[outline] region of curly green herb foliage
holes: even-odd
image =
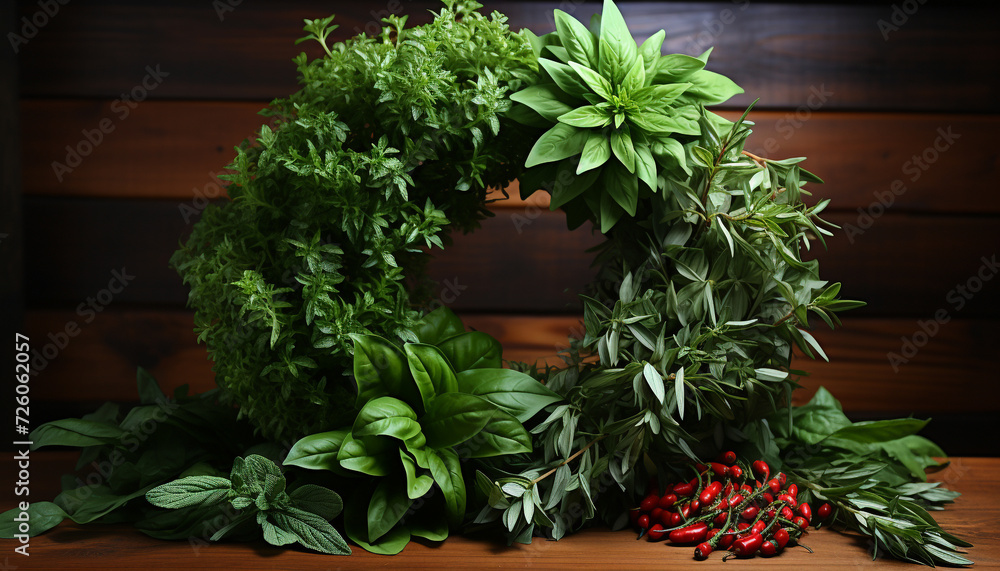
[[[916,433],[928,423],[914,418],[851,423],[843,413],[840,404],[826,389],[821,388],[807,405],[794,408],[790,425],[785,419],[775,419],[777,442],[783,451],[783,467],[800,486],[799,502],[829,502],[835,507],[832,525],[861,533],[873,540],[872,558],[885,554],[902,560],[929,565],[972,565],[972,561],[962,556],[961,547],[971,547],[969,543],[944,531],[929,513],[954,500],[959,494],[941,487],[939,483],[926,483],[926,470],[942,466],[933,458],[946,456],[939,447]]]
[[[524,164],[530,169],[520,179],[524,195],[543,187],[552,194],[551,209],[564,208],[574,226],[591,217],[606,234],[623,215],[636,216],[639,199],[659,190],[658,173],[662,168],[688,171],[683,144],[699,134],[699,106],[721,103],[744,91],[728,78],[704,69],[711,49],[697,58],[680,54],[660,55],[665,34],[662,30],[637,47],[617,6],[610,0],[605,0],[602,16],[591,23],[594,32],[561,10],[555,10],[556,32],[531,39],[540,67],[537,82],[510,97],[520,104],[512,110],[512,116],[529,125],[549,128],[535,142]],[[708,114],[713,125],[726,126],[729,122],[714,114]]]
[[[443,247],[451,229],[472,230],[487,213],[483,204],[488,187],[502,187],[513,178],[524,157],[523,126],[503,118],[510,105],[508,93],[520,88],[534,71],[534,57],[526,38],[510,32],[503,15],[482,16],[475,2],[452,1],[428,25],[405,29],[405,18],[390,18],[380,38],[359,37],[329,46],[332,18],[306,22],[307,38],[321,42],[327,55],[309,62],[304,53],[296,59],[303,89],[288,98],[275,101],[263,114],[274,116],[274,128],[264,125],[254,143],[240,145],[227,177],[230,202],[208,208],[172,262],[189,287],[199,341],[204,341],[215,364],[216,380],[265,435],[273,438],[296,437],[334,426],[352,417],[351,334],[375,334],[395,340],[414,341],[413,329],[426,291],[423,269],[429,247]]]
[[[352,491],[345,508],[345,529],[351,540],[370,552],[396,554],[415,536],[439,542],[464,522],[466,510],[466,475],[460,460],[515,455],[532,451],[530,436],[521,423],[561,398],[524,373],[501,368],[501,347],[495,339],[481,332],[465,332],[460,320],[444,307],[429,314],[417,331],[419,343],[405,343],[401,348],[380,337],[355,335],[354,373],[359,387],[355,404],[360,410],[352,425],[302,438],[292,447],[284,464],[329,472]]]
[[[603,511],[607,523],[616,523],[624,503],[614,490],[635,490],[635,470],[645,473],[641,459],[663,467],[682,459],[712,458],[724,442],[741,444],[742,454],[778,463],[778,449],[767,418],[780,411],[788,416],[791,391],[797,386],[791,367],[793,347],[810,356],[827,357],[808,330],[810,313],[833,326],[836,312],[860,306],[860,302],[837,300],[840,286],[819,279],[817,262],[802,260],[802,249],[828,233],[818,216],[828,202],[807,206],[800,199],[806,181],[819,179],[799,167],[798,160],[772,161],[750,157],[741,149],[749,131],[742,119],[721,135],[707,117],[701,117],[701,136],[684,147],[690,175],[679,169],[661,171],[665,191],[643,200],[637,215],[620,220],[597,255],[601,268],[596,297],[584,297],[585,336],[576,348],[597,357],[597,363],[570,354],[568,369],[548,373],[548,386],[570,402],[550,410],[550,417],[533,429],[541,456],[533,458],[515,480],[495,479],[503,492],[521,485],[523,494],[491,495],[495,509],[520,498],[521,517],[504,508],[504,521],[513,533],[549,520],[555,537]],[[528,493],[536,505],[525,511]],[[480,518],[501,517],[487,512]]]
[[[195,514],[215,511],[227,503],[235,512],[228,523],[209,538],[216,541],[232,534],[238,536],[259,528],[268,543],[279,546],[296,543],[319,552],[345,556],[351,553],[349,546],[329,522],[342,511],[343,504],[339,495],[324,487],[306,483],[286,492],[286,480],[279,467],[270,460],[260,455],[249,455],[235,458],[229,478],[214,474],[189,475],[149,490],[145,495],[150,504],[158,507]]]

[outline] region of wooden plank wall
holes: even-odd
[[[734,2],[623,2],[622,11],[640,41],[663,27],[667,32],[665,51],[696,54],[714,45],[710,68],[730,76],[747,90],[722,110],[730,114],[759,96],[750,150],[772,157],[810,156],[809,167],[829,182],[813,191],[834,200],[828,218],[845,228],[818,257],[825,277],[844,282],[844,293],[870,305],[846,318],[842,332],[817,331],[833,362],[799,364],[812,372],[798,398],[803,401],[820,385],[830,387],[856,419],[904,415],[936,416],[931,432],[954,455],[1000,454],[998,444],[969,444],[968,431],[982,429],[1000,410],[1000,386],[993,356],[1000,339],[999,280],[995,280],[1000,202],[995,134],[1000,124],[993,104],[1000,99],[1000,40],[995,29],[997,8],[987,5],[906,2],[893,4]],[[132,400],[135,366],[151,368],[164,385],[213,386],[204,348],[195,344],[184,286],[165,264],[197,210],[218,192],[214,180],[231,157],[231,148],[261,125],[256,112],[271,99],[297,89],[292,63],[302,19],[337,13],[340,38],[368,29],[389,11],[411,13],[411,22],[427,21],[428,1],[353,2],[301,0],[282,3],[82,0],[61,6],[57,14],[38,18],[39,3],[21,0],[19,16],[47,21],[19,50],[21,141],[23,160],[27,325],[39,354],[33,388],[45,414],[76,414],[101,400]],[[584,250],[598,239],[587,230],[566,231],[562,217],[537,196],[494,205],[495,217],[437,257],[431,269],[443,292],[459,293],[452,305],[474,326],[501,338],[511,359],[550,359],[579,321],[575,294],[592,273]],[[552,30],[551,10],[560,7],[586,20],[599,3],[488,2],[509,16],[512,26]],[[82,305],[108,287],[116,272],[135,277],[95,312]],[[922,346],[894,368],[887,354],[903,352],[905,338]]]

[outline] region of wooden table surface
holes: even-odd
[[[347,557],[328,556],[295,549],[277,549],[262,542],[253,544],[219,543],[194,549],[187,541],[156,541],[127,526],[77,526],[68,522],[30,541],[29,558],[14,552],[17,540],[0,540],[0,569],[366,569],[377,568],[444,569],[526,568],[537,569],[661,569],[669,567],[710,568],[721,564],[722,554],[714,552],[707,563],[692,560],[693,547],[636,541],[634,533],[591,529],[554,542],[537,539],[530,545],[507,546],[487,539],[453,537],[440,544],[411,542],[400,556],[372,555],[359,548],[353,548],[354,554]],[[955,458],[947,469],[931,477],[964,494],[943,512],[935,512],[946,529],[974,543],[967,556],[976,562],[975,568],[1000,568],[1000,502],[997,492],[1000,481],[1000,458]],[[885,559],[871,560],[867,539],[825,529],[811,532],[804,541],[815,553],[796,547],[773,559],[730,560],[724,565],[741,568],[845,568],[858,569],[907,568],[915,570],[919,567]],[[58,490],[58,478],[74,463],[75,453],[57,452],[34,452],[31,456],[31,501],[50,500]],[[0,505],[5,510],[14,506],[14,495],[7,493]],[[5,463],[8,476],[12,462]]]

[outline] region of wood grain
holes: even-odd
[[[808,104],[813,88],[831,91],[828,108],[960,111],[990,112],[1000,92],[1000,64],[995,57],[1000,40],[993,30],[997,6],[922,5],[896,30],[884,37],[877,22],[893,18],[890,5],[803,5],[756,2],[674,3],[622,2],[622,10],[638,41],[665,27],[669,35],[664,51],[696,54],[715,46],[710,69],[730,76],[747,90],[730,103],[739,108],[760,96],[762,107],[794,108]],[[218,14],[211,3],[188,4],[159,0],[139,4],[104,0],[65,6],[23,50],[24,94],[29,97],[63,97],[118,98],[143,80],[146,66],[159,66],[170,75],[147,96],[154,98],[236,99],[270,100],[298,89],[291,59],[303,49],[292,42],[301,35],[302,20],[337,13],[341,27],[334,35],[339,39],[376,28],[375,23],[390,11],[410,14],[412,24],[428,21],[427,9],[441,6],[435,2],[399,0],[384,2],[325,2],[306,0],[276,4],[238,3],[236,9]],[[597,3],[517,2],[490,2],[487,8],[507,13],[513,28],[528,27],[540,33],[553,29],[552,10],[560,7],[585,20],[600,7]],[[22,14],[28,16],[37,10],[36,3],[22,2]]]
[[[796,393],[796,403],[805,403],[820,385],[828,387],[843,403],[845,410],[852,413],[908,415],[914,413],[1000,413],[1000,381],[989,350],[1000,342],[996,321],[975,319],[956,320],[945,324],[916,354],[894,368],[886,354],[903,354],[901,337],[911,337],[919,328],[914,320],[846,318],[843,330],[815,329],[815,334],[830,358],[830,363],[800,357],[794,365],[811,373],[801,381],[804,388]],[[29,312],[26,332],[33,340],[33,368],[39,372],[33,386],[38,400],[92,403],[108,400],[124,402],[136,399],[135,370],[140,366],[152,371],[167,391],[189,382],[193,391],[204,391],[215,386],[205,347],[196,343],[190,311],[110,308],[88,322],[71,310],[34,310]],[[506,315],[462,313],[468,327],[488,333],[502,342],[505,359],[562,365],[556,353],[567,347],[567,337],[582,333],[579,316]],[[65,334],[69,322],[79,325],[77,335]]]
[[[26,100],[21,103],[23,164],[26,192],[35,195],[135,198],[168,198],[193,204],[220,195],[217,178],[234,155],[232,147],[253,134],[266,120],[257,114],[265,102],[148,101],[138,106],[123,120],[110,103],[91,100]],[[895,212],[1000,213],[1000,194],[985,191],[1000,177],[997,148],[989,142],[1000,127],[1000,116],[894,113],[861,113],[795,110],[756,112],[750,118],[757,124],[746,148],[757,155],[775,158],[809,156],[805,166],[829,182],[812,188],[817,198],[831,198],[831,210],[867,209],[881,195],[890,196],[892,181],[901,180],[906,187],[891,198]],[[88,149],[87,133],[100,142],[70,173],[52,165],[73,159],[66,147]],[[513,190],[514,200],[494,203],[495,209],[524,207]],[[102,135],[96,130],[104,119],[110,131]],[[722,113],[733,121],[739,116],[734,112]]]
[[[891,212],[868,223],[856,213],[830,213],[829,220],[845,228],[828,242],[829,250],[813,247],[821,266],[821,275],[845,283],[844,296],[869,302],[859,315],[911,316],[925,320],[941,309],[958,316],[1000,317],[1000,298],[992,294],[1000,280],[978,281],[977,272],[991,278],[997,271],[984,263],[1000,252],[996,216],[918,216]],[[185,229],[183,202],[30,197],[25,202],[26,254],[25,285],[29,304],[36,306],[58,303],[76,305],[106,289],[114,271],[126,270],[136,277],[112,302],[183,305],[188,291],[167,263]],[[577,293],[592,279],[591,257],[585,250],[601,240],[586,227],[571,232],[565,229],[563,213],[533,209],[500,211],[473,234],[456,237],[454,246],[436,252],[429,271],[444,302],[464,311],[566,313],[579,311]],[[975,286],[980,292],[958,301],[953,290],[962,284]]]
[[[648,569],[679,568],[701,569],[721,563],[722,554],[714,552],[707,563],[693,560],[691,547],[636,540],[630,531],[613,532],[600,528],[589,529],[555,542],[536,539],[529,545],[516,545],[509,547],[489,537],[454,536],[442,543],[411,542],[399,556],[375,556],[355,547],[351,556],[339,557],[309,553],[296,548],[278,549],[260,542],[251,544],[223,543],[204,546],[194,552],[188,541],[161,541],[150,538],[124,525],[84,526],[66,523],[30,541],[30,558],[12,554],[7,559],[21,569],[215,569],[219,568],[303,570],[321,568],[354,569],[443,569],[523,568],[542,569]],[[976,545],[966,555],[976,562],[975,569],[1000,567],[1000,544],[992,528],[1000,518],[1000,508],[995,491],[1000,482],[1000,458],[958,458],[946,469],[929,477],[963,493],[954,504],[933,516],[946,529]],[[815,553],[795,548],[765,562],[768,569],[914,569],[913,565],[885,559],[871,560],[866,540],[856,535],[823,529],[809,532],[807,543]],[[59,492],[58,475],[72,469],[76,457],[72,452],[32,452],[32,495],[47,499]],[[726,567],[760,569],[765,563],[758,559],[727,561]],[[2,509],[13,507],[13,495],[3,494]],[[18,542],[4,539],[0,545],[11,552]],[[4,462],[5,472],[12,473],[13,461]]]

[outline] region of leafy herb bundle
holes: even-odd
[[[487,213],[484,204],[488,187],[502,187],[515,177],[525,154],[520,125],[503,117],[510,106],[508,91],[519,89],[533,71],[534,58],[526,38],[510,32],[502,15],[482,16],[477,2],[449,1],[430,24],[405,29],[406,18],[390,17],[379,39],[362,36],[329,46],[333,17],[307,22],[308,38],[322,43],[326,56],[308,62],[304,53],[296,59],[303,89],[286,99],[276,100],[263,114],[273,117],[274,127],[262,126],[255,144],[242,143],[227,175],[229,202],[207,208],[187,241],[171,260],[190,288],[189,303],[195,310],[196,329],[214,361],[217,382],[266,437],[291,439],[352,420],[351,334],[376,334],[393,340],[414,341],[413,328],[427,299],[423,269],[429,247],[443,247],[451,229],[472,230]]]

